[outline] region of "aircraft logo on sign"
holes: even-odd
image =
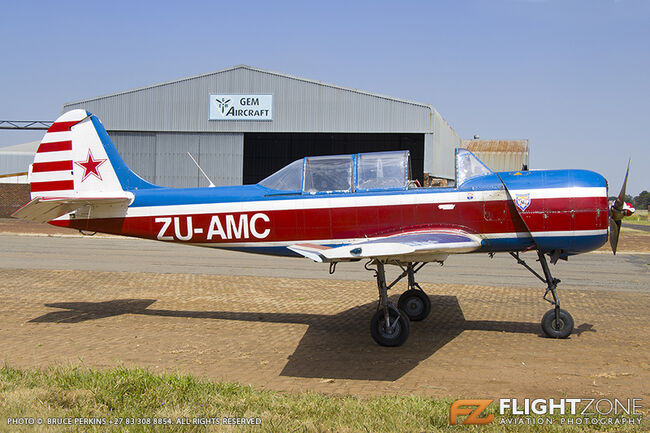
[[[224,97],[225,98],[216,99],[216,102],[222,114],[225,114],[225,110],[228,108],[230,100],[232,99],[227,99]]]
[[[242,95],[221,94],[217,95],[210,95],[209,112],[209,120],[272,120],[272,116],[273,96],[269,94],[267,95]]]

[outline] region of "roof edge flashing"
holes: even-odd
[[[241,64],[219,70],[191,76],[127,90],[69,102],[62,104],[65,112],[69,106],[82,104],[115,97],[139,92],[202,78],[242,69],[312,84],[378,98],[421,107],[430,109],[434,111],[433,107],[429,104],[389,96],[385,95],[357,89],[299,77],[293,75],[276,72]]]

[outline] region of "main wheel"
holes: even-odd
[[[571,333],[574,327],[574,321],[571,315],[567,311],[560,309],[559,314],[559,320],[556,321],[555,313],[555,309],[552,309],[547,312],[544,315],[541,322],[542,329],[547,336],[553,338],[567,338]]]
[[[403,293],[400,297],[398,303],[398,308],[403,311],[404,311],[411,321],[420,321],[425,319],[431,311],[431,301],[424,291],[411,289]]]
[[[372,318],[370,328],[372,338],[381,346],[393,347],[402,345],[408,338],[410,330],[410,323],[406,314],[402,311],[398,312],[394,307],[388,309],[389,313],[390,329],[386,325],[385,314],[382,308],[377,311]]]

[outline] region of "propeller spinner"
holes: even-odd
[[[617,246],[620,233],[621,223],[623,217],[632,215],[635,211],[635,210],[630,204],[625,202],[626,185],[629,172],[630,161],[629,160],[624,181],[620,192],[617,198],[611,206],[609,210],[609,237],[610,245],[614,254],[616,254]]]

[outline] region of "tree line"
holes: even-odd
[[[650,204],[650,192],[644,190],[638,195],[633,197],[629,194],[625,195],[625,201],[631,204],[635,209],[640,210],[646,210]],[[611,201],[616,200],[617,196],[610,196],[609,199]]]

